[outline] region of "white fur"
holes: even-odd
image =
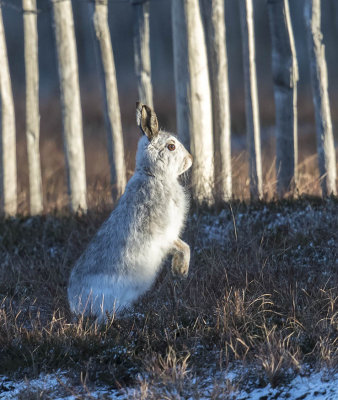
[[[178,177],[192,165],[192,157],[174,135],[162,131],[150,140],[144,135],[139,141],[136,159],[136,170],[117,206],[96,234],[74,266],[69,280],[68,297],[71,310],[77,314],[93,315],[103,319],[107,313],[119,312],[128,307],[151,287],[165,258],[172,249],[182,230],[188,208],[188,196],[178,181]],[[175,144],[176,148],[173,152],[167,147],[169,143]]]

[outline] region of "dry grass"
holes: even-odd
[[[198,393],[201,389],[194,377],[208,374],[216,375],[238,361],[250,366],[247,374],[259,379],[262,385],[269,382],[273,385],[281,384],[308,365],[338,367],[337,339],[338,317],[337,235],[338,217],[336,199],[323,200],[304,198],[295,201],[264,203],[249,206],[235,201],[220,212],[201,210],[190,217],[185,238],[193,248],[193,258],[189,277],[184,281],[173,280],[166,264],[153,288],[135,307],[135,311],[121,319],[112,318],[107,324],[100,326],[89,320],[74,320],[70,314],[66,300],[65,290],[70,268],[108,212],[106,208],[81,217],[56,214],[42,217],[2,220],[0,226],[0,374],[33,377],[44,371],[69,370],[74,382],[85,381],[87,385],[102,383],[115,388],[136,385],[145,398],[174,398],[173,393],[183,397],[189,393]],[[223,398],[232,388],[214,382],[215,398]],[[220,236],[213,236],[218,228]]]

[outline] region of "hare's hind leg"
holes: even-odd
[[[180,239],[177,239],[174,244],[172,251],[173,257],[171,266],[173,276],[187,277],[189,269],[190,255],[190,249],[189,245]]]

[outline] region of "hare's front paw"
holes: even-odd
[[[183,253],[178,252],[173,255],[172,262],[171,266],[172,274],[176,277],[186,278],[188,274],[189,268],[189,262],[187,262],[186,258]]]
[[[181,239],[177,239],[174,244],[172,251],[173,256],[172,263],[172,275],[186,278],[188,274],[190,259],[190,249],[189,245],[184,242]]]

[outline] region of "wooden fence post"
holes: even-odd
[[[138,82],[138,89],[139,101],[153,108],[153,93],[151,77],[151,67],[150,48],[149,41],[150,43],[149,20],[149,0],[131,0],[133,8],[134,41],[134,53],[135,71]]]
[[[232,196],[231,154],[231,135],[229,89],[228,74],[228,65],[226,49],[226,32],[224,18],[224,0],[202,0],[202,10],[203,10],[207,44],[212,99],[213,117],[214,146],[215,168],[215,194],[218,199],[224,201],[228,201]]]
[[[126,172],[122,128],[115,67],[114,58],[108,23],[108,0],[96,0],[89,5],[91,12],[95,42],[100,68],[100,72],[104,97],[105,111],[105,117],[107,133],[108,153],[110,165],[111,181],[112,187],[116,189],[116,196],[112,196],[119,198],[124,191],[126,183]]]
[[[321,21],[321,4],[320,0],[306,0],[305,5],[304,14],[307,30],[308,46],[309,52],[313,99],[315,109],[315,113],[317,137],[317,149],[319,166],[319,170],[321,178],[322,194],[326,196],[337,193],[336,186],[336,161],[330,109],[328,91],[328,82],[327,69],[325,55],[325,47],[322,42]]]
[[[0,139],[0,212],[6,215],[15,215],[17,211],[17,180],[16,157],[16,139],[15,118],[13,98],[9,68],[8,62],[7,51],[2,14],[2,7],[0,3],[0,125],[1,123]]]
[[[199,204],[207,203],[209,205],[213,203],[214,176],[213,155],[212,113],[210,87],[206,48],[199,4],[199,0],[172,0],[172,7],[173,38],[174,50],[175,82],[177,110],[178,135],[183,138],[184,143],[187,139],[183,129],[187,129],[190,140],[190,147],[194,160],[192,171],[192,190],[195,201]]]
[[[297,129],[297,94],[298,66],[289,9],[289,5],[288,0],[267,0],[272,44],[272,67],[274,83],[274,89],[276,112],[276,158],[277,192],[279,197],[281,197],[290,190],[294,193],[297,183],[297,166],[298,162]]]
[[[77,57],[74,28],[72,5],[70,0],[50,0],[52,5],[54,21],[54,31],[56,44],[60,85],[63,120],[64,146],[65,147],[68,182],[68,189],[70,196],[70,204],[71,210],[75,212],[79,210],[86,211],[87,207],[86,196],[86,184],[85,163],[82,126],[82,116],[80,98]]]
[[[24,42],[25,64],[26,92],[26,132],[27,144],[28,164],[29,180],[30,212],[32,216],[43,212],[43,205],[42,184],[39,145],[40,127],[39,102],[39,81],[38,58],[38,44],[36,0],[22,0],[24,27]]]
[[[262,171],[261,154],[260,133],[259,110],[256,74],[255,51],[253,13],[253,9],[252,0],[239,0],[240,9],[243,55],[244,77],[246,105],[247,142],[248,140],[249,160],[250,188],[251,199],[261,199],[263,196]]]

